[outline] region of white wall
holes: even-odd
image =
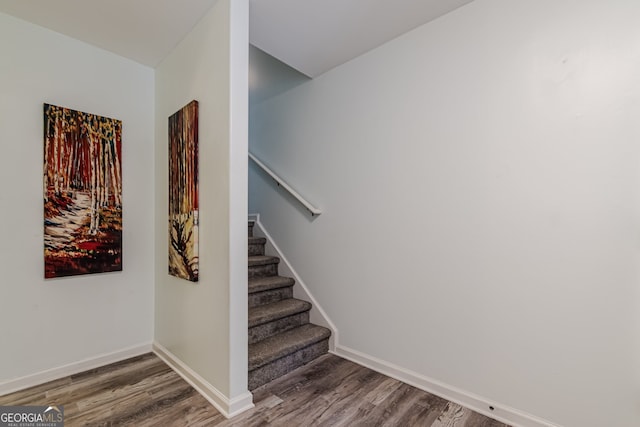
[[[242,395],[246,396],[246,401],[252,403],[252,396],[247,390],[248,372],[248,242],[247,221],[248,199],[248,144],[249,98],[248,91],[249,69],[249,0],[232,0],[230,4],[230,60],[229,123],[230,134],[229,145],[230,178],[229,187],[229,267],[230,275],[229,286],[230,332],[229,353],[230,357],[229,378],[229,396],[240,401]]]
[[[219,0],[192,31],[156,69],[156,200],[155,207],[156,229],[156,294],[155,341],[225,396],[232,399],[247,392],[247,231],[246,222],[247,200],[247,83],[248,19],[247,1]],[[200,212],[199,248],[200,270],[199,282],[193,283],[170,276],[167,272],[168,199],[167,150],[167,118],[193,99],[199,100],[199,132],[200,174],[199,178]]]
[[[99,49],[0,13],[0,180],[3,184],[0,193],[0,325],[0,383],[142,345],[150,346],[153,334],[153,229],[151,208],[154,202],[153,188],[153,70]],[[42,175],[43,161],[43,106],[45,102],[123,120],[123,272],[44,280]]]
[[[250,212],[258,212],[267,228],[339,329],[341,345],[460,389],[568,427],[639,426],[639,319],[638,270],[640,91],[640,2],[629,0],[602,1],[544,0],[478,0],[294,89],[251,107],[250,149],[325,212],[313,221],[252,167],[250,171]]]

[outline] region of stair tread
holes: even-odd
[[[249,344],[249,371],[254,370],[287,355],[328,338],[331,333],[327,328],[311,324],[306,324],[299,327],[278,334],[253,344]]]
[[[311,303],[296,299],[290,298],[284,300],[249,308],[248,324],[249,328],[287,317],[296,314],[310,310],[312,306]]]
[[[262,237],[250,237],[252,236],[248,237],[248,243],[251,244],[265,244],[266,242],[266,238]]]
[[[279,276],[269,276],[267,277],[262,277],[252,278],[248,280],[248,292],[249,294],[287,287],[292,286],[295,282],[294,278]]]
[[[256,266],[272,264],[276,264],[280,262],[280,260],[278,257],[262,255],[256,256],[249,256],[248,259],[248,265],[251,266]]]

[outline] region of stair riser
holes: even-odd
[[[328,342],[328,338],[317,343],[311,345],[261,367],[249,372],[248,389],[253,390],[303,365],[328,352],[329,347]]]
[[[265,245],[263,244],[249,244],[248,249],[248,255],[251,256],[258,256],[265,255]]]
[[[249,344],[252,344],[277,334],[303,325],[309,323],[309,311],[299,313],[267,323],[253,327],[248,329]]]
[[[282,288],[249,294],[248,299],[248,304],[250,308],[283,300],[288,299],[293,297],[293,286]]]
[[[262,277],[273,276],[277,275],[278,271],[278,267],[276,263],[272,264],[261,265],[251,266],[248,267],[248,278],[255,278]]]

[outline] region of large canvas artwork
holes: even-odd
[[[169,118],[169,274],[194,282],[199,281],[198,235],[199,208],[198,203],[198,101],[192,101]]]
[[[121,139],[122,121],[44,103],[44,242],[45,276],[47,278],[116,271],[122,270],[122,202]]]

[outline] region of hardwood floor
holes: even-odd
[[[0,405],[64,405],[65,426],[222,426],[252,427],[263,426],[350,426],[504,427],[508,426],[435,396],[333,355],[326,355],[295,371],[254,391],[254,400],[256,407],[230,420],[226,419],[198,393],[152,353],[75,375],[0,397]]]

